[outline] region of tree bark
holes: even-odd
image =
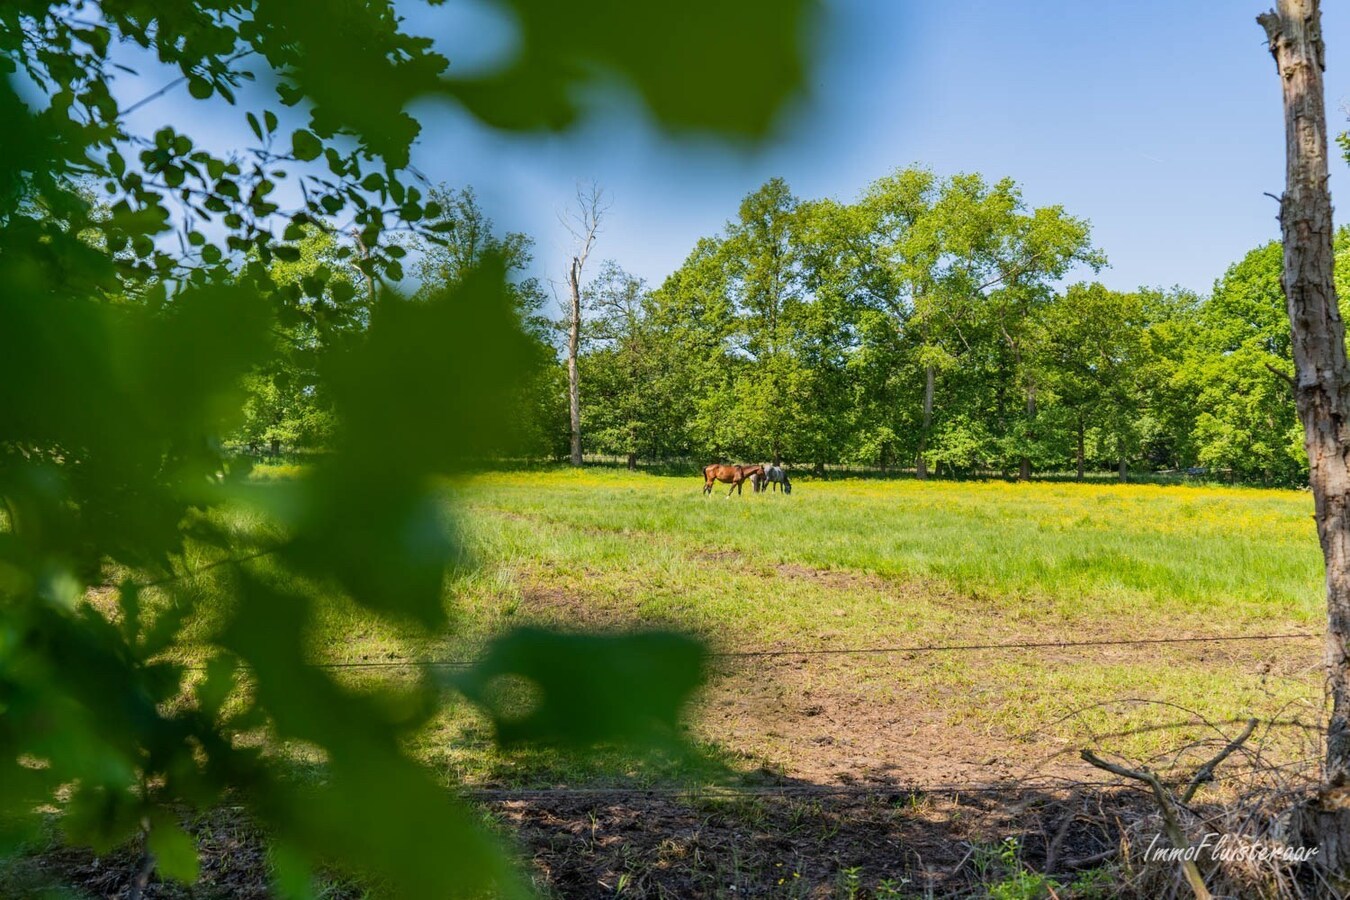
[[[1037,408],[1035,383],[1031,382],[1028,387],[1026,410],[1029,422],[1035,419]],[[1031,476],[1031,462],[1029,457],[1024,455],[1020,460],[1019,481],[1028,481]],[[1034,438],[1034,433],[1029,429],[1028,438]]]
[[[1119,460],[1118,469],[1118,480],[1122,483],[1128,482],[1128,462],[1126,457],[1122,455]]]
[[[1324,53],[1318,0],[1278,0],[1277,9],[1260,16],[1282,84],[1287,156],[1286,188],[1279,204],[1284,253],[1282,283],[1291,324],[1297,410],[1304,430],[1317,527],[1326,569],[1328,630],[1325,642],[1326,686],[1332,704],[1326,739],[1322,791],[1301,819],[1321,848],[1316,860],[1337,876],[1350,871],[1350,364],[1347,360],[1344,329],[1333,279],[1333,223],[1328,181],[1328,145],[1323,81]]]
[[[570,310],[570,319],[567,366],[569,383],[569,403],[571,438],[571,465],[580,467],[583,463],[582,452],[578,359],[582,311],[580,282],[581,260],[574,256],[569,272]]]
[[[636,471],[637,467],[637,453],[630,452],[627,456],[627,469],[631,471]]]
[[[1085,428],[1083,423],[1080,418],[1077,429],[1076,466],[1076,480],[1080,482],[1084,480],[1085,472]]]
[[[925,456],[927,448],[928,438],[931,427],[935,385],[935,368],[931,365],[927,365],[925,371],[925,385],[922,422],[916,459],[916,477],[920,480],[926,479],[928,475],[927,465]]]

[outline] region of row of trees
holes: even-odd
[[[1027,476],[1036,471],[1153,470],[1201,468],[1251,482],[1295,484],[1306,478],[1306,458],[1288,379],[1293,365],[1280,285],[1281,253],[1276,241],[1257,248],[1229,268],[1204,298],[1182,289],[1113,291],[1098,283],[1061,284],[1073,267],[1101,268],[1106,258],[1091,244],[1089,224],[1057,207],[1030,208],[1012,180],[990,182],[977,174],[940,178],[924,168],[908,168],[874,182],[855,203],[800,199],[778,178],[746,197],[721,234],[700,240],[683,265],[656,289],[609,262],[584,292],[587,319],[580,353],[582,428],[588,452],[652,459],[687,456],[785,460],[797,465],[855,464],[960,474],[980,470]],[[537,451],[562,456],[558,440]],[[1343,255],[1350,241],[1342,232],[1336,248]]]
[[[855,203],[800,199],[778,178],[748,195],[722,233],[700,240],[681,267],[656,288],[609,260],[582,286],[578,266],[568,266],[561,320],[550,317],[550,291],[532,276],[532,240],[520,233],[497,234],[469,190],[432,191],[444,244],[413,242],[422,295],[455,286],[489,254],[506,260],[514,304],[536,348],[538,367],[517,409],[517,445],[538,457],[563,458],[575,453],[578,431],[586,452],[652,460],[686,457],[768,459],[800,466],[864,465],[957,475],[986,470],[1027,477],[1035,472],[1203,469],[1248,481],[1294,485],[1307,475],[1288,377],[1293,368],[1280,287],[1280,248],[1275,242],[1256,248],[1228,269],[1204,298],[1182,289],[1116,291],[1094,282],[1062,283],[1073,267],[1100,268],[1106,259],[1091,243],[1089,224],[1057,207],[1029,208],[1015,183],[909,167],[874,182]],[[307,319],[291,331],[281,367],[253,377],[245,439],[255,447],[320,445],[331,426],[317,361],[324,347]],[[327,319],[338,333],[364,328],[370,288],[353,268],[351,281],[328,277]],[[279,278],[303,282],[316,267],[332,267],[336,238],[315,229],[297,262],[275,263]],[[594,244],[597,203],[583,206],[581,241]],[[575,339],[576,371],[567,363]]]

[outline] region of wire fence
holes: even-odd
[[[1319,634],[1291,632],[1271,634],[1191,636],[1168,638],[1102,639],[1077,641],[1030,641],[954,644],[924,644],[846,648],[770,648],[728,651],[714,651],[707,654],[714,659],[734,659],[780,657],[806,657],[971,652],[980,651],[1097,648],[1115,646],[1141,646],[1321,639]],[[310,666],[326,669],[363,669],[472,668],[477,660],[466,658],[400,658],[396,659],[313,662]]]

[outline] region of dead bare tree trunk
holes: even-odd
[[[583,461],[580,416],[580,392],[578,362],[581,322],[582,318],[580,281],[581,259],[573,257],[568,275],[570,302],[567,368],[569,383],[570,445],[570,459],[573,466],[581,466]]]
[[[1324,49],[1318,0],[1278,0],[1276,9],[1257,18],[1265,30],[1282,84],[1287,154],[1286,188],[1279,204],[1284,253],[1282,280],[1291,327],[1295,368],[1294,393],[1305,436],[1317,527],[1326,569],[1328,630],[1325,643],[1326,683],[1332,706],[1327,731],[1322,789],[1315,803],[1303,811],[1300,830],[1322,848],[1316,859],[1333,874],[1350,873],[1350,364],[1347,360],[1344,329],[1333,280],[1333,223],[1328,181],[1328,145],[1323,81]]]
[[[567,364],[568,378],[570,430],[570,461],[573,466],[581,466],[583,462],[581,424],[580,386],[578,364],[582,323],[582,299],[581,276],[598,234],[601,220],[607,208],[602,190],[593,183],[587,188],[577,187],[576,209],[566,216],[560,214],[560,220],[572,235],[576,246],[568,268],[569,305],[568,312],[569,327]]]

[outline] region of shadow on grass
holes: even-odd
[[[710,771],[702,767],[643,774],[638,781],[615,778],[620,757],[603,753],[559,766],[560,759],[536,755],[519,761],[536,765],[537,787],[489,788],[457,792],[484,812],[516,850],[547,897],[727,897],[734,896],[953,897],[985,892],[1005,881],[1050,885],[1059,897],[1099,896],[1086,890],[1113,876],[1099,865],[1120,840],[1111,822],[1145,811],[1148,802],[1136,792],[1105,788],[1074,792],[1053,787],[1009,784],[983,789],[927,791],[915,787],[916,774],[879,769],[850,784],[818,784],[768,771],[712,765],[725,776],[711,781],[692,777]],[[203,815],[185,815],[182,822],[198,843],[202,865],[201,879],[191,887],[152,877],[144,897],[177,900],[272,897],[266,839],[239,806],[224,805]],[[7,897],[125,897],[144,859],[137,841],[99,857],[87,849],[63,847],[54,825],[47,844],[28,848],[0,864],[0,893]],[[321,878],[320,895],[331,900],[371,896],[359,880],[330,871]],[[318,783],[324,776],[322,764],[291,763],[289,776],[302,783]],[[1041,876],[1054,841],[1054,872]],[[703,755],[714,760],[728,754],[709,747]],[[560,775],[570,779],[565,786],[544,783]]]

